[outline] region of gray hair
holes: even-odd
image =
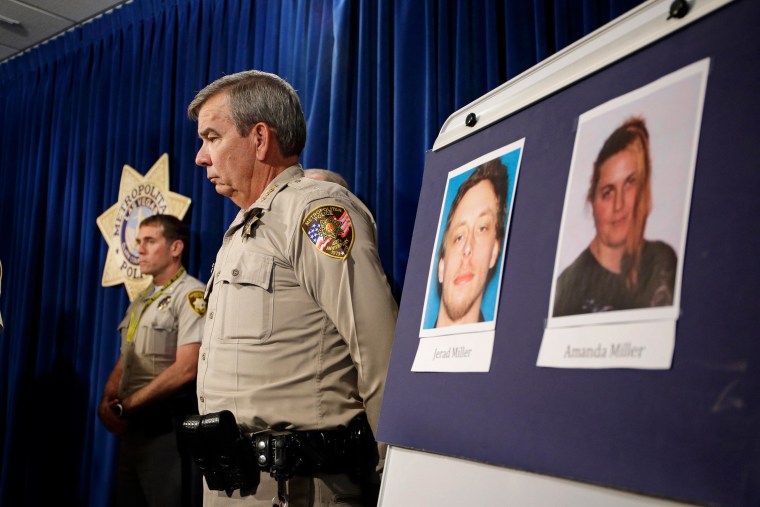
[[[216,80],[202,89],[188,106],[188,115],[193,121],[197,121],[200,110],[204,103],[213,96],[226,90],[231,119],[241,136],[247,135],[256,123],[263,122],[273,130],[283,156],[299,155],[305,146],[306,136],[306,122],[299,98],[294,88],[286,81],[277,75],[256,70],[251,70],[224,76]]]

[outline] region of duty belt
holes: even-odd
[[[239,429],[233,415],[229,410],[200,416],[196,415],[186,418],[183,424],[183,437],[191,454],[206,478],[209,489],[224,491],[231,497],[233,491],[239,489],[241,496],[255,494],[259,484],[261,471],[267,472],[278,481],[278,499],[287,505],[286,480],[295,475],[345,474],[357,484],[362,484],[372,475],[378,460],[377,447],[365,414],[358,415],[347,426],[332,430],[290,431],[262,431],[246,437]]]

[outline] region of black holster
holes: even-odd
[[[202,416],[194,415],[185,418],[182,429],[182,437],[191,455],[206,479],[209,489],[225,491],[229,497],[238,488],[243,496],[255,494],[260,480],[259,467],[253,462],[249,439],[242,435],[231,412],[225,411]]]
[[[332,430],[294,431],[262,431],[247,437],[241,433],[231,412],[224,411],[203,416],[187,417],[183,426],[183,434],[191,454],[206,478],[209,489],[226,491],[229,496],[233,490],[240,489],[241,496],[255,493],[260,481],[260,471],[267,472],[280,482],[296,475],[311,476],[317,474],[347,474],[351,480],[365,488],[376,489],[375,468],[378,462],[377,446],[365,414],[361,414],[353,419],[348,426]]]

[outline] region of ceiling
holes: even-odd
[[[0,63],[42,42],[54,37],[91,19],[121,4],[131,0],[0,0]]]

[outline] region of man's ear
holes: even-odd
[[[184,243],[180,240],[175,240],[171,243],[170,248],[170,253],[172,257],[181,257],[181,255],[184,249]]]
[[[445,267],[445,263],[443,257],[439,259],[437,276],[439,284],[443,284],[443,276]]]
[[[273,133],[270,127],[263,122],[259,122],[253,126],[249,135],[253,137],[252,141],[255,141],[255,153],[257,160],[262,161],[266,160],[273,145],[274,139]]]
[[[490,259],[489,265],[489,269],[493,268],[498,258],[500,251],[500,242],[496,241],[498,242],[495,242],[492,251],[492,255]]]

